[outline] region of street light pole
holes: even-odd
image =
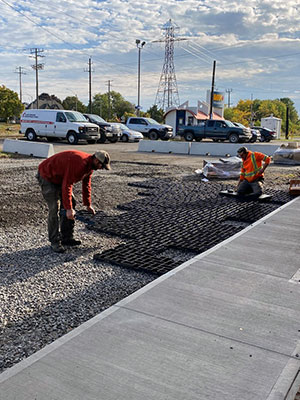
[[[136,41],[136,45],[138,49],[138,103],[136,109],[137,107],[137,116],[141,115],[140,114],[140,107],[141,109],[140,102],[140,68],[141,54],[141,50],[146,43],[145,41],[141,42],[138,38]]]

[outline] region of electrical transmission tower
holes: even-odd
[[[174,61],[174,41],[184,40],[186,39],[175,39],[175,30],[180,28],[172,24],[171,19],[163,26],[163,30],[165,30],[165,37],[163,40],[153,41],[156,42],[165,42],[165,55],[164,62],[157,92],[155,102],[158,108],[165,110],[171,106],[179,106],[180,103],[175,72]]]

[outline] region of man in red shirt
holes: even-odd
[[[253,152],[249,150],[245,147],[241,147],[237,152],[238,156],[241,157],[243,162],[242,165],[240,177],[237,189],[238,196],[247,196],[247,199],[256,199],[262,194],[263,190],[264,172],[270,163],[271,159],[270,157],[262,153],[258,152]]]
[[[75,221],[75,199],[72,193],[73,184],[82,180],[82,199],[87,211],[94,215],[95,211],[91,204],[91,177],[94,170],[101,169],[111,170],[110,163],[110,157],[108,153],[104,151],[98,151],[92,155],[80,151],[72,150],[58,153],[45,160],[39,165],[37,177],[44,198],[47,203],[49,209],[48,220],[48,235],[52,250],[56,252],[61,253],[65,251],[63,245],[74,246],[81,244],[81,240],[75,240],[73,236]]]

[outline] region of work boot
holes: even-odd
[[[77,246],[81,244],[81,241],[79,240],[77,240],[73,238],[65,238],[67,239],[62,239],[62,244],[68,246]]]
[[[65,251],[64,247],[62,246],[60,242],[54,242],[56,243],[51,243],[51,248],[54,252],[59,253],[64,253]]]

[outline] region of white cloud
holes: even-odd
[[[35,89],[35,75],[31,67],[33,60],[29,58],[30,48],[43,48],[45,68],[40,74],[40,90],[63,98],[71,94],[71,89],[85,103],[88,99],[88,75],[84,70],[91,55],[93,63],[93,92],[107,92],[107,81],[112,80],[113,90],[119,91],[129,101],[136,101],[137,71],[137,51],[135,40],[140,39],[147,42],[142,51],[142,62],[141,67],[142,79],[141,96],[145,109],[153,104],[164,59],[164,45],[152,42],[163,38],[162,26],[170,19],[180,28],[175,33],[190,40],[175,44],[174,60],[180,98],[183,102],[189,99],[204,99],[206,91],[210,86],[212,62],[217,59],[217,83],[220,88],[233,88],[232,101],[248,97],[256,90],[262,98],[274,98],[290,94],[300,111],[300,93],[295,93],[300,72],[298,61],[300,54],[300,8],[298,0],[250,0],[246,2],[239,0],[180,0],[167,0],[163,3],[159,0],[106,0],[102,1],[90,0],[47,1],[37,0],[0,0],[0,59],[1,65],[0,82],[18,92],[18,76],[13,72],[18,65],[26,67],[28,74],[23,76],[24,92],[34,97]],[[14,8],[7,6],[6,1]]]

